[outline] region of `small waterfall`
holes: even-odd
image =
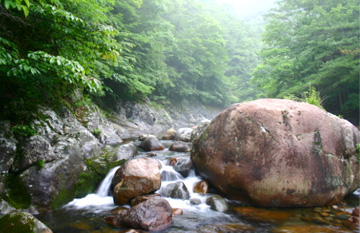
[[[184,178],[181,174],[176,171],[175,171],[173,167],[162,164],[162,167],[160,173],[161,173],[161,177],[162,181],[172,181],[183,180]]]
[[[96,193],[97,195],[101,197],[105,197],[108,196],[108,192],[109,193],[112,181],[113,178],[116,172],[120,166],[117,166],[110,170],[107,175],[102,182],[99,187]]]

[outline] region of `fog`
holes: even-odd
[[[229,7],[235,11],[240,18],[247,19],[263,14],[270,9],[274,7],[275,7],[275,2],[278,0],[217,0],[219,3],[228,5]]]

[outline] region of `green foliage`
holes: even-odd
[[[0,218],[0,228],[2,232],[21,233],[31,233],[35,232],[35,224],[34,219],[29,217],[23,213],[19,212],[12,212],[8,214],[7,214]]]
[[[360,143],[356,144],[356,152],[357,160],[360,164]]]
[[[36,128],[35,130],[31,125],[17,125],[12,127],[11,126],[11,131],[14,135],[17,138],[21,138],[23,137],[28,138],[37,134]]]
[[[101,129],[98,128],[96,129],[92,132],[94,136],[98,138],[99,137],[101,133]]]
[[[4,5],[7,10],[12,9],[17,9],[19,11],[23,11],[24,15],[27,17],[29,14],[30,0],[1,0],[0,3],[3,3]]]
[[[42,159],[35,164],[37,168],[37,170],[42,170],[40,169],[44,168],[45,164],[45,160]]]
[[[310,88],[299,95],[302,97],[297,97],[294,95],[290,95],[283,97],[286,99],[290,99],[296,101],[309,103],[321,108],[324,109],[324,108],[322,105],[323,100],[320,95],[320,92],[316,91],[317,90],[313,87],[310,87]]]
[[[327,1],[313,0],[297,1],[283,0],[278,2],[279,6],[270,12],[267,16],[268,23],[263,39],[267,46],[260,53],[263,59],[262,63],[256,68],[252,82],[264,90],[263,96],[281,98],[290,94],[299,95],[312,86],[321,92],[326,98],[323,103],[324,107],[335,114],[341,114],[354,122],[358,122],[359,112],[359,84],[358,79],[359,55],[359,47],[358,26],[360,22],[358,1],[352,0],[340,2],[336,1]]]

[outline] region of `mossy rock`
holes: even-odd
[[[45,225],[33,216],[31,214],[23,212],[18,211],[14,211],[0,218],[0,226],[1,232],[22,233],[52,233],[52,231]]]

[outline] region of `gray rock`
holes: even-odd
[[[183,182],[179,181],[177,182],[171,183],[166,186],[163,188],[162,188],[160,192],[162,196],[169,197],[177,199],[181,199],[185,200],[190,198],[190,194],[186,186]]]
[[[22,156],[17,158],[14,164],[13,169],[14,172],[22,171],[36,164],[41,162],[44,163],[53,161],[60,158],[60,157],[53,152],[53,149],[49,142],[42,137],[38,135],[35,135],[26,140],[26,141],[22,147],[20,148],[20,152]]]
[[[145,151],[150,151],[163,150],[164,148],[164,146],[159,142],[155,136],[151,136],[142,141],[141,144],[138,146]]]
[[[191,136],[193,129],[191,128],[179,128],[174,138],[175,141],[179,141],[190,142],[191,138]]]
[[[132,142],[127,144],[119,146],[115,151],[115,155],[112,157],[112,161],[116,161],[127,160],[133,157],[137,154],[137,147]]]
[[[0,200],[0,214],[4,215],[10,213],[10,212],[15,210],[16,209],[12,207],[9,203],[4,200]]]
[[[176,141],[170,146],[169,150],[171,151],[182,152],[189,152],[191,151],[192,143],[184,142],[180,141]]]
[[[210,205],[210,208],[213,210],[220,212],[226,212],[229,208],[229,206],[225,199],[218,195],[215,195],[208,198],[207,197],[206,204]]]
[[[178,161],[174,167],[174,170],[181,174],[184,178],[185,177],[189,176],[189,174],[192,168],[193,167],[192,162],[190,158],[178,158]]]

